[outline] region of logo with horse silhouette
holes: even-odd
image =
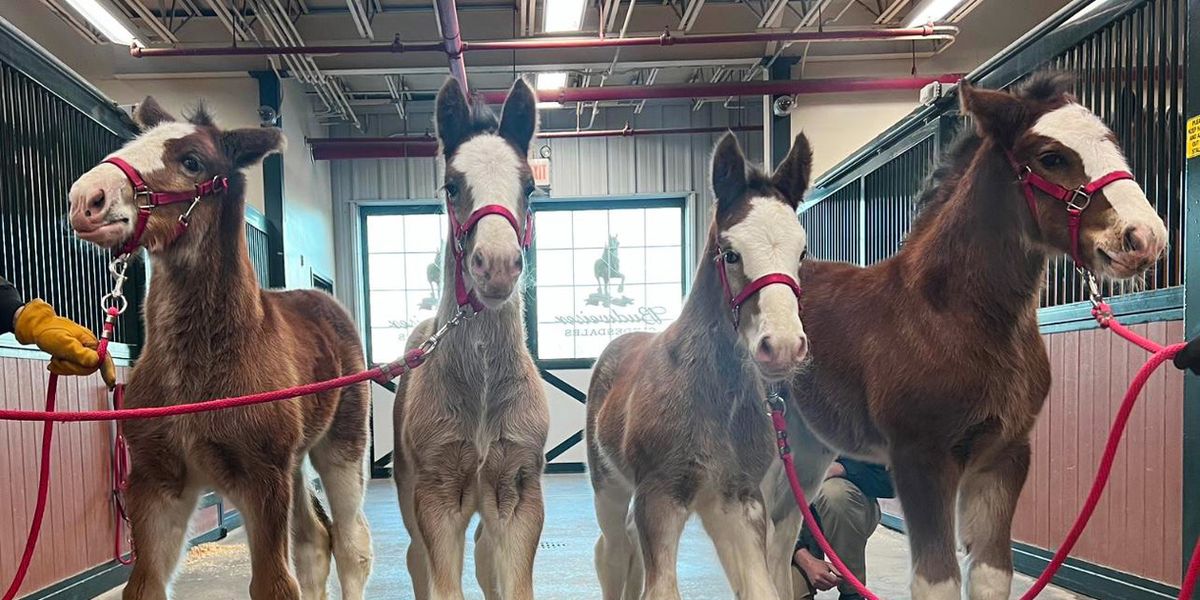
[[[426,266],[426,277],[430,292],[429,296],[422,299],[418,305],[419,309],[424,310],[433,310],[437,305],[441,297],[442,275],[444,252],[444,244],[439,244],[436,256],[431,263]]]
[[[607,246],[603,251],[600,258],[594,262],[594,274],[597,284],[597,290],[587,298],[586,304],[590,306],[620,307],[633,305],[634,299],[623,295],[625,284],[625,276],[621,271],[619,255],[619,241],[617,236],[609,236]],[[614,297],[611,293],[611,287],[610,282],[615,279],[620,279],[617,289],[618,296]]]

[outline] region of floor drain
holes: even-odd
[[[568,546],[568,544],[563,542],[540,542],[540,548],[545,549],[551,549],[564,548]]]

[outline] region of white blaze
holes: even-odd
[[[504,206],[521,222],[523,215],[520,209],[523,189],[520,173],[522,159],[506,140],[496,134],[484,134],[475,137],[460,145],[451,160],[451,166],[463,176],[473,202],[472,212],[486,205],[495,204]],[[484,245],[511,243],[519,243],[510,224],[500,216],[488,216],[479,221],[475,231],[475,243]]]
[[[1033,133],[1056,140],[1077,153],[1081,160],[1087,179],[1094,181],[1114,171],[1130,171],[1130,167],[1119,147],[1113,142],[1109,128],[1091,111],[1077,103],[1071,103],[1041,116],[1031,129]],[[1149,226],[1160,242],[1166,239],[1167,233],[1161,219],[1148,201],[1140,186],[1133,180],[1122,180],[1105,187],[1103,192],[1119,218],[1122,232],[1126,226]]]
[[[806,246],[806,234],[795,213],[790,207],[774,198],[754,198],[749,201],[750,209],[745,218],[725,232],[727,245],[741,256],[740,268],[749,282],[771,273],[783,273],[797,278],[798,266]],[[798,314],[798,303],[792,292],[783,285],[769,285],[758,293],[759,314],[755,320],[742,328],[744,337],[766,335],[801,338],[804,334]],[[747,339],[748,348],[754,348],[756,339]]]

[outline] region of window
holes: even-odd
[[[604,201],[580,200],[536,203],[535,251],[528,276],[527,323],[538,360],[596,358],[613,338],[632,331],[661,331],[679,316],[683,298],[683,198]],[[368,355],[372,363],[386,362],[402,356],[409,333],[423,320],[434,317],[442,297],[442,256],[447,226],[440,205],[363,209]]]
[[[435,316],[441,298],[442,270],[441,252],[444,246],[445,219],[436,206],[422,207],[427,212],[407,214],[364,212],[363,242],[366,263],[367,312],[369,321],[368,344],[369,359],[373,362],[388,362],[402,355],[409,335],[414,327],[425,319]]]
[[[608,208],[621,203],[560,203],[537,207],[534,310],[537,359],[596,358],[613,338],[632,331],[660,331],[678,317],[683,300],[683,212],[681,200],[647,204],[637,208]]]

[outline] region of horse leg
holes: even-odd
[[[960,578],[954,538],[954,499],[962,470],[948,449],[909,444],[894,446],[891,455],[894,479],[904,511],[913,565],[913,573],[910,589],[913,600],[960,600]]]
[[[780,599],[792,600],[794,596],[792,559],[803,521],[802,515],[794,500],[782,461],[774,460],[764,480],[763,495],[768,501],[769,513],[774,526],[768,552],[768,565]],[[789,439],[794,458],[797,475],[808,498],[815,498],[829,466],[835,456],[799,418],[788,418]]]
[[[485,535],[485,524],[481,521],[477,526],[474,533],[475,551],[475,567],[476,579],[483,593],[486,600],[503,600],[500,590],[496,572],[496,551],[494,544],[493,536]]]
[[[123,600],[166,600],[170,583],[183,549],[189,519],[196,506],[200,491],[199,487],[188,485],[185,465],[176,457],[135,451],[129,487],[125,495],[131,523],[131,535],[138,556],[123,594]]]
[[[406,553],[406,564],[413,586],[414,600],[427,600],[429,596],[429,576],[428,555],[415,513],[415,495],[412,477],[403,458],[398,456],[394,461],[394,474],[403,523],[410,536],[410,543]]]
[[[293,480],[292,519],[291,524],[293,559],[296,575],[299,581],[301,596],[304,600],[324,600],[327,596],[327,583],[330,570],[331,552],[331,538],[329,528],[329,519],[319,501],[311,492],[304,476],[304,468],[297,468]]]
[[[332,548],[335,559],[342,595],[345,600],[362,600],[373,561],[372,539],[363,509],[363,502],[365,494],[364,465],[361,453],[345,452],[337,440],[327,438],[318,444],[311,452],[313,464],[320,476],[328,499],[332,515]]]
[[[533,596],[533,576],[534,560],[544,521],[544,507],[541,485],[541,475],[544,464],[541,445],[534,447],[514,441],[502,439],[492,443],[480,473],[479,506],[482,519],[481,543],[477,547],[477,562],[490,560],[494,571],[491,578],[500,598],[507,600],[531,600]]]
[[[676,498],[668,491],[641,485],[634,495],[633,513],[642,553],[645,578],[642,600],[680,600],[677,578],[677,555],[679,540],[688,517],[691,497],[684,499]]]
[[[623,600],[638,600],[643,593],[645,580],[644,558],[640,541],[640,535],[637,530],[636,521],[633,511],[627,509],[628,513],[625,520],[625,531],[633,552],[629,562],[629,571],[625,582]]]
[[[265,462],[249,466],[233,484],[231,494],[244,515],[251,555],[251,573],[250,594],[251,600],[297,600],[301,597],[299,587],[288,568],[288,537],[290,514],[294,494],[292,472],[296,467],[290,464],[282,466]]]
[[[621,273],[618,273],[615,275],[621,279],[618,289],[618,293],[623,293],[625,286],[625,279],[626,279],[625,275]]]
[[[430,587],[430,598],[438,600],[463,600],[462,578],[466,528],[474,511],[474,480],[477,471],[478,455],[468,443],[450,442],[424,449],[415,457],[417,464],[412,474],[413,486],[414,515],[423,540]]]
[[[767,566],[768,537],[771,529],[761,492],[756,488],[752,492],[731,494],[703,504],[699,510],[702,522],[717,550],[718,555],[736,598],[743,600],[778,600],[779,596]]]
[[[967,572],[965,590],[971,600],[1007,599],[1010,593],[1013,569],[1011,545],[1011,526],[1017,502],[1028,472],[1030,461],[1030,448],[1027,441],[1022,440],[968,462],[959,490],[958,502],[959,534],[967,553]]]
[[[634,559],[638,559],[634,546],[636,542],[627,528],[627,520],[633,491],[618,481],[604,477],[595,469],[591,469],[595,500],[594,506],[601,532],[595,546],[595,566],[600,583],[603,600],[621,600],[628,583]]]

